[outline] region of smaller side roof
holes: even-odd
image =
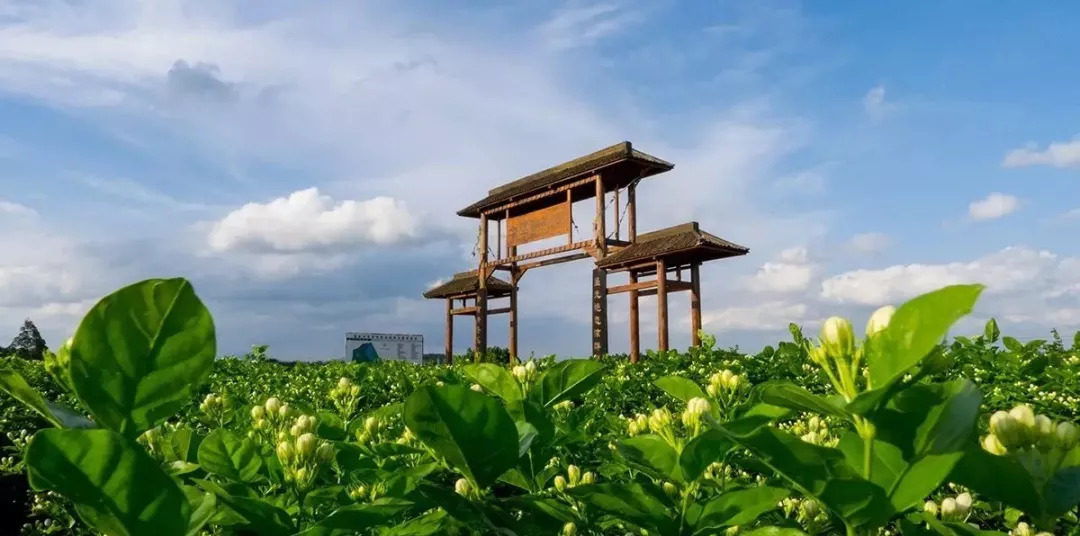
[[[748,254],[749,249],[701,230],[696,221],[683,224],[643,234],[637,236],[636,242],[605,257],[596,263],[599,268],[615,270],[644,261],[662,259],[680,262],[703,262]]]
[[[475,296],[479,288],[479,278],[477,270],[455,274],[450,281],[436,286],[423,293],[423,297],[429,299],[456,297],[470,297]],[[490,275],[487,285],[489,298],[495,298],[507,296],[511,293],[512,287],[511,283]]]

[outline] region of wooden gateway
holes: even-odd
[[[642,179],[673,169],[673,164],[634,149],[629,141],[621,143],[492,189],[485,198],[457,212],[459,216],[480,219],[477,250],[479,261],[477,270],[456,275],[451,281],[425,292],[424,297],[447,299],[446,360],[452,360],[452,316],[466,313],[475,317],[474,339],[476,355],[482,355],[487,349],[487,318],[489,314],[509,313],[509,352],[512,360],[517,360],[517,293],[519,281],[528,270],[593,257],[595,264],[592,277],[592,352],[595,357],[608,353],[607,319],[607,294],[629,292],[631,299],[631,361],[639,360],[637,297],[654,293],[658,296],[659,349],[667,350],[667,292],[691,290],[693,341],[697,345],[700,325],[700,300],[698,268],[705,261],[747,254],[748,249],[699,230],[694,222],[638,236],[636,221],[636,187]],[[573,203],[592,199],[596,202],[591,237],[574,236]],[[526,252],[518,248],[565,236],[565,243]],[[608,274],[626,272],[631,283],[608,288]],[[488,300],[509,297],[509,307],[489,309]],[[510,282],[493,277],[498,270],[509,272]],[[613,202],[612,231],[607,231],[608,209]],[[495,249],[491,248],[490,223],[495,222]],[[639,281],[641,277],[665,273],[654,281]],[[690,270],[690,282],[682,281],[682,270]],[[462,308],[454,309],[453,300],[462,300]],[[668,273],[675,273],[675,281],[667,280]]]

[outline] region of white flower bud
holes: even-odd
[[[678,493],[678,489],[674,483],[670,482],[664,482],[663,486],[662,486],[665,493],[672,497],[676,496]]]
[[[1034,530],[1030,527],[1028,523],[1024,522],[1019,522],[1013,532],[1013,536],[1034,536]]]
[[[577,532],[577,528],[574,522],[571,521],[566,523],[562,529],[561,536],[576,536]]]
[[[933,516],[937,516],[939,509],[937,503],[931,500],[929,500],[924,503],[924,512],[925,512]]]
[[[822,341],[822,345],[829,354],[834,358],[838,358],[851,355],[854,351],[854,339],[853,330],[851,324],[847,319],[838,316],[834,316],[827,319],[821,328],[820,337]]]
[[[580,482],[581,474],[580,469],[575,465],[572,464],[567,467],[567,474],[570,486],[576,486]]]
[[[479,392],[483,392],[483,388],[478,384],[472,384],[470,388],[473,391]]]
[[[289,464],[293,458],[294,452],[292,444],[287,441],[282,441],[277,446],[276,453],[280,461],[284,464]]]
[[[360,391],[360,387],[357,385],[352,385],[349,389],[349,394],[354,397],[359,395]]]
[[[344,389],[349,388],[351,385],[351,381],[347,378],[342,376],[339,380],[338,384],[337,384],[339,388]]]
[[[250,413],[252,419],[257,421],[262,419],[265,415],[265,411],[263,406],[253,406]]]
[[[316,451],[316,458],[319,463],[330,463],[334,458],[334,454],[335,454],[333,446],[329,442],[325,442],[320,445]]]
[[[298,456],[304,459],[309,459],[314,452],[318,444],[318,438],[313,434],[309,432],[301,435],[296,441],[296,449]]]
[[[459,478],[455,483],[455,492],[463,496],[468,496],[472,489],[470,484],[467,480],[463,478]]]
[[[970,510],[973,500],[970,493],[965,492],[960,494],[955,498],[956,508],[956,513],[958,518],[965,518]]]
[[[941,512],[942,518],[952,518],[956,515],[957,509],[957,505],[955,499],[951,497],[948,497],[943,500],[941,504]]]
[[[536,366],[535,361],[531,360],[526,363],[525,368],[526,372],[531,376],[532,375],[536,372]]]
[[[520,382],[524,383],[527,378],[527,373],[525,367],[520,365],[512,367],[511,371],[512,375]]]
[[[880,308],[873,312],[868,321],[866,328],[866,336],[870,337],[886,329],[892,317],[896,310],[894,306],[889,305]]]
[[[983,449],[992,454],[999,456],[1005,455],[1007,453],[1007,449],[1001,442],[995,434],[989,434],[983,437],[981,443]]]
[[[276,397],[272,397],[266,400],[265,405],[266,412],[273,414],[277,414],[282,406],[280,401]]]
[[[596,479],[595,474],[591,471],[583,474],[581,478],[581,484],[587,485],[595,483]]]
[[[561,492],[565,490],[567,486],[567,482],[565,478],[561,475],[557,475],[554,479],[554,485],[556,489]]]

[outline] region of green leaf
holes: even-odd
[[[321,411],[317,413],[318,421],[316,432],[319,437],[333,441],[339,441],[347,438],[347,434],[345,425],[337,414],[327,411]]]
[[[761,401],[767,404],[793,409],[799,411],[827,415],[831,415],[845,419],[849,419],[850,415],[845,409],[834,404],[824,397],[810,393],[805,389],[787,380],[779,381],[768,381],[758,386]]]
[[[652,383],[674,398],[685,403],[694,398],[698,397],[707,399],[706,394],[699,385],[691,380],[675,375],[670,375],[657,379]]]
[[[95,424],[84,416],[60,404],[45,399],[38,391],[31,387],[22,375],[15,371],[6,367],[0,367],[0,389],[21,402],[42,416],[55,426],[62,428],[96,428]]]
[[[414,508],[415,504],[408,500],[393,498],[384,498],[368,504],[357,504],[339,508],[313,526],[301,532],[297,536],[342,536],[351,535],[365,529],[388,524],[393,518]]]
[[[788,496],[790,492],[783,488],[763,486],[727,492],[706,504],[696,526],[698,532],[707,529],[750,524],[761,515],[777,508],[779,502]]]
[[[520,427],[524,424],[531,426],[536,431],[536,435],[531,441],[529,448],[534,451],[549,446],[555,435],[555,428],[545,408],[531,400],[517,400],[507,404],[506,408],[508,412],[515,421],[516,425]]]
[[[1010,351],[1016,353],[1022,353],[1024,349],[1024,345],[1018,340],[1010,336],[1005,336],[1002,340],[1004,346]]]
[[[568,488],[567,493],[593,507],[614,517],[625,520],[660,534],[673,534],[677,532],[676,522],[668,514],[667,505],[654,493],[650,493],[640,484],[633,483],[623,484],[606,483],[602,484],[585,485]]]
[[[948,479],[957,484],[970,488],[975,493],[991,500],[1000,501],[1023,511],[1034,519],[1040,518],[1044,513],[1040,499],[1040,491],[1022,465],[1012,456],[998,456],[988,453],[979,444],[970,444],[962,457],[955,466]]]
[[[682,482],[682,477],[679,464],[679,454],[660,436],[653,434],[646,434],[620,440],[616,445],[617,451],[639,469],[643,469],[657,477]]]
[[[467,364],[463,370],[473,381],[507,402],[515,401],[521,399],[521,389],[517,381],[506,368],[492,363]]]
[[[139,445],[109,430],[79,430],[45,429],[36,433],[30,442],[26,456],[30,486],[37,491],[51,490],[66,497],[75,504],[81,518],[89,525],[106,534],[120,536],[140,536],[146,534],[161,536],[186,536],[191,510],[188,500],[181,489]]]
[[[883,489],[877,485],[862,478],[854,468],[850,466],[841,451],[808,443],[789,433],[770,427],[751,424],[745,426],[737,420],[723,425],[713,425],[740,446],[750,451],[756,458],[782,477],[797,486],[803,493],[814,496],[823,504],[853,526],[877,526],[889,519],[893,512],[891,505]],[[740,428],[750,429],[750,432],[740,432]]]
[[[872,453],[875,463],[870,475],[873,481],[886,490],[895,510],[901,512],[919,504],[944,482],[967,446],[975,440],[975,422],[983,396],[973,384],[964,378],[942,384],[923,384],[909,387],[890,399],[886,407],[870,415],[870,419],[878,430]],[[856,465],[864,459],[864,443],[853,432],[841,438],[840,448],[847,456],[849,463]]]
[[[992,318],[986,322],[984,330],[984,337],[988,342],[993,343],[997,341],[1000,337],[1000,330],[996,321],[994,318]]]
[[[197,536],[201,533],[202,529],[214,515],[216,511],[216,496],[211,493],[204,493],[193,487],[189,486],[184,486],[183,491],[187,497],[191,508],[191,515],[187,531],[185,536]]]
[[[241,437],[226,429],[216,429],[207,436],[201,443],[198,449],[198,464],[208,472],[220,475],[236,481],[249,482],[255,481],[262,466],[262,460],[259,455],[257,445],[245,438]]]
[[[679,457],[679,464],[683,476],[688,483],[700,477],[703,473],[712,463],[721,461],[734,447],[734,442],[729,439],[720,431],[710,429],[696,436],[684,446]]]
[[[799,529],[795,528],[785,527],[768,526],[755,529],[748,532],[740,532],[739,534],[743,536],[806,536],[807,533]]]
[[[280,508],[260,499],[230,494],[226,489],[211,481],[195,479],[195,484],[216,496],[219,501],[230,508],[247,522],[246,526],[261,536],[291,536],[296,532],[291,516]]]
[[[868,358],[871,384],[875,389],[884,387],[903,376],[907,371],[919,363],[935,346],[941,342],[953,324],[971,311],[984,286],[976,285],[952,285],[911,299],[898,308],[880,338],[882,342],[880,350]]]
[[[1047,508],[1047,514],[1052,517],[1060,517],[1080,503],[1080,467],[1072,466],[1058,470],[1047,484],[1045,493]]]
[[[173,416],[196,395],[209,376],[216,353],[215,330],[211,316],[186,279],[151,279],[122,288],[99,301],[82,320],[74,336],[70,352],[71,379],[77,396],[94,416],[97,422],[127,437],[134,437]]]
[[[549,407],[560,402],[583,394],[600,382],[606,366],[595,360],[585,359],[567,360],[557,363],[545,371],[538,380],[536,387],[542,406]]]
[[[518,459],[519,437],[514,421],[496,399],[463,386],[448,385],[443,387],[425,386],[416,390],[405,402],[405,423],[415,436],[482,487],[490,486],[501,474],[515,465]]]

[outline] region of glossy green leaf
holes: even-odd
[[[191,507],[183,491],[139,445],[109,430],[80,430],[46,429],[36,433],[28,446],[27,459],[29,482],[32,488],[39,491],[50,490],[66,497],[75,504],[80,515],[87,524],[106,534],[120,536],[139,536],[147,534],[158,536],[185,536],[189,525]]]
[[[1010,456],[998,456],[988,453],[977,444],[970,444],[966,450],[964,455],[955,466],[949,476],[951,481],[971,489],[986,499],[1000,501],[1023,511],[1034,518],[1038,518],[1044,513],[1040,498],[1040,491],[1030,477],[1022,465]]]
[[[992,318],[986,322],[983,335],[986,340],[991,343],[996,342],[1000,337],[1000,330],[995,319]]]
[[[836,449],[818,446],[808,443],[789,433],[768,426],[745,426],[753,431],[740,433],[741,422],[734,422],[715,426],[736,443],[754,454],[758,462],[763,463],[806,494],[814,496],[828,508],[854,526],[878,526],[892,516],[893,510],[884,490],[877,485],[862,478],[856,469],[849,465],[842,452]]]
[[[634,483],[626,484],[605,483],[579,486],[567,489],[568,493],[592,507],[620,519],[625,520],[660,534],[673,534],[677,532],[677,522],[669,516],[667,505],[654,493],[649,492],[643,485]]]
[[[257,445],[251,441],[236,434],[226,429],[216,429],[207,436],[201,443],[198,449],[198,463],[205,470],[237,481],[246,482],[252,482],[257,478],[262,467],[262,459],[259,455]]]
[[[882,335],[880,352],[868,359],[870,379],[874,388],[884,387],[901,377],[910,369],[916,365],[938,344],[943,340],[949,329],[957,320],[970,313],[984,286],[974,285],[954,285],[921,295],[906,302],[897,309]]]
[[[696,526],[698,532],[712,528],[745,525],[751,523],[761,515],[777,508],[779,502],[789,495],[789,490],[782,488],[766,486],[760,486],[727,492],[708,502],[704,507]]]
[[[463,370],[473,381],[497,396],[508,402],[521,399],[521,389],[517,381],[505,367],[491,363],[467,364]]]
[[[807,533],[797,528],[785,527],[767,526],[751,530],[747,532],[738,532],[742,536],[806,536]]]
[[[850,418],[850,414],[843,408],[831,402],[824,397],[810,393],[806,389],[788,381],[770,381],[759,386],[760,400],[765,403],[800,411],[834,416],[846,419]]]
[[[414,508],[415,504],[411,501],[393,498],[383,498],[371,503],[346,506],[337,509],[328,516],[306,530],[300,532],[298,536],[346,536],[354,534],[364,529],[385,525],[389,523],[396,517]]]
[[[0,367],[0,389],[21,402],[39,414],[55,426],[62,428],[96,428],[95,424],[84,416],[58,403],[47,400],[36,390],[30,386],[22,375],[15,371],[5,367]]]
[[[707,398],[706,394],[699,385],[691,380],[675,375],[669,375],[657,379],[653,383],[668,394],[678,400],[685,403],[695,397]]]
[[[201,533],[203,528],[215,514],[217,504],[215,495],[211,493],[203,493],[197,488],[189,486],[184,486],[183,490],[188,499],[191,509],[191,514],[187,531],[185,536],[197,536]]]
[[[318,421],[316,432],[319,437],[333,441],[338,441],[347,439],[347,433],[345,425],[337,414],[327,411],[321,411],[317,413]]]
[[[548,407],[583,394],[600,382],[606,366],[596,360],[584,359],[560,361],[543,372],[537,382],[536,389],[542,406]]]
[[[923,384],[910,387],[890,399],[887,406],[869,416],[878,429],[872,452],[874,464],[870,479],[886,490],[895,511],[903,511],[918,505],[945,481],[967,446],[975,441],[975,423],[983,396],[969,380],[959,379],[943,384]],[[864,443],[855,434],[849,433],[842,438],[839,446],[852,465],[859,466],[864,458]]]
[[[655,477],[682,482],[683,480],[679,464],[679,454],[660,436],[653,434],[646,434],[620,440],[616,444],[616,450],[632,464],[637,468],[647,471]]]
[[[722,461],[735,445],[728,437],[718,430],[706,430],[687,443],[683,448],[679,456],[679,464],[683,477],[688,482],[695,480],[713,463]]]
[[[245,526],[261,536],[292,536],[296,530],[291,516],[282,509],[264,500],[247,496],[242,496],[231,493],[223,487],[209,480],[194,480],[195,484],[207,491],[214,494],[219,502],[227,506],[246,521]]]
[[[134,437],[171,417],[193,398],[208,378],[216,353],[215,330],[211,315],[184,278],[151,279],[122,288],[99,301],[82,320],[73,339],[70,354],[71,377],[76,394],[100,424],[129,437]]]
[[[418,389],[407,399],[405,406],[405,423],[415,436],[482,487],[490,486],[501,474],[515,465],[518,458],[519,439],[517,429],[511,417],[496,399],[463,386],[448,385],[443,387],[425,386]]]

